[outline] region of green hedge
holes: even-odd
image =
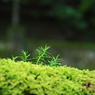
[[[36,65],[28,62],[18,61],[20,62],[15,62],[10,59],[6,60],[7,59],[0,59],[0,95],[95,95],[95,71],[84,70],[80,70],[76,68],[66,67],[68,66],[53,67],[40,65]]]

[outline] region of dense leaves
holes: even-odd
[[[15,62],[9,59],[8,60],[4,59],[0,59],[0,95],[95,95],[95,71],[83,70],[79,70],[75,68],[68,67],[66,66],[54,67],[39,65],[35,65],[31,63],[27,62],[19,61],[21,62]]]
[[[18,1],[21,3],[23,3],[27,6],[30,6],[31,8],[29,12],[27,13],[30,15],[34,18],[47,17],[55,19],[59,21],[60,23],[60,28],[64,30],[62,31],[68,32],[68,27],[72,35],[73,34],[75,35],[71,37],[75,37],[75,36],[80,33],[81,35],[81,39],[84,40],[88,40],[93,41],[95,40],[93,35],[95,35],[95,33],[92,32],[95,31],[95,11],[94,13],[95,7],[95,0],[76,0],[78,1],[72,0],[15,0]],[[11,0],[1,0],[4,2],[13,1]],[[63,34],[66,36],[64,33]]]

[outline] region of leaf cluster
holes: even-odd
[[[29,52],[27,51],[22,50],[20,56],[13,57],[12,55],[12,60],[15,61],[21,60],[25,62],[31,61],[32,62],[36,64],[40,64],[53,66],[57,66],[61,65],[61,60],[63,60],[59,58],[59,56],[58,54],[55,58],[50,52],[49,54],[48,49],[50,49],[50,46],[45,45],[44,47],[40,47],[37,49],[36,50],[38,54],[39,55],[34,58],[29,58],[30,56],[31,55],[27,53]]]
[[[95,71],[84,70],[80,70],[78,69],[65,66],[56,67],[44,66],[40,64],[40,65],[31,64],[31,62],[26,62],[20,61],[16,62],[11,60],[12,59],[0,59],[0,95],[95,95]],[[84,85],[88,83],[92,84],[89,87]]]

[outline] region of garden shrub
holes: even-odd
[[[12,59],[0,59],[0,95],[95,95],[95,71],[83,70],[79,70],[79,69],[66,66],[51,67],[49,66],[33,64],[30,62],[26,62],[20,61],[16,62],[11,60]]]

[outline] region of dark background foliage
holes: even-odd
[[[16,0],[16,2],[19,6],[20,8],[18,9],[19,13],[19,20],[17,24],[21,24],[20,25],[24,24],[26,27],[27,29],[26,34],[32,38],[36,36],[38,38],[49,38],[49,37],[54,39],[55,37],[59,39],[70,40],[95,41],[94,33],[95,29],[95,10],[94,3],[95,5],[95,0],[58,0]],[[0,27],[2,31],[1,34],[1,36],[6,34],[5,27],[12,23],[12,18],[13,14],[12,16],[13,11],[12,10],[13,6],[13,2],[15,2],[15,0],[1,0],[0,3],[0,12],[1,16],[0,18],[1,23]],[[35,24],[35,29],[38,23],[39,27],[40,27],[41,23],[42,25],[46,24],[44,28],[47,27],[49,28],[48,31],[41,30],[35,32],[31,27],[32,25],[30,24]],[[58,29],[57,31],[49,31],[49,29],[51,30],[52,28],[50,27],[54,26],[53,29],[55,28],[55,30]],[[27,27],[25,24],[27,23]],[[31,28],[31,30],[28,29]],[[7,24],[6,26],[4,25]],[[48,27],[47,25],[48,23]]]
[[[7,58],[9,53],[10,57],[13,52],[11,51],[15,51],[16,54],[18,50],[19,52],[23,49],[28,50],[32,49],[32,52],[37,46],[41,46],[43,42],[43,44],[48,44],[54,47],[58,46],[59,47],[56,51],[56,47],[53,52],[58,52],[59,50],[61,54],[63,51],[60,51],[64,49],[64,52],[66,52],[63,57],[67,55],[67,56],[65,60],[69,61],[70,59],[70,64],[75,62],[71,62],[73,60],[77,63],[81,64],[80,59],[85,57],[85,61],[84,58],[82,63],[87,62],[89,68],[89,63],[93,64],[92,68],[93,66],[94,68],[94,63],[95,61],[91,59],[88,63],[87,59],[91,58],[95,59],[93,56],[94,56],[94,51],[91,51],[92,49],[95,50],[95,44],[94,46],[95,38],[95,0],[0,0],[0,51],[2,55],[1,56],[5,57],[6,54]],[[5,51],[6,48],[9,51]],[[89,48],[89,51],[85,51],[86,49],[88,50]],[[70,53],[70,52],[72,53],[70,57]],[[79,56],[77,58],[76,55],[78,55]],[[77,53],[78,50],[78,54]]]

